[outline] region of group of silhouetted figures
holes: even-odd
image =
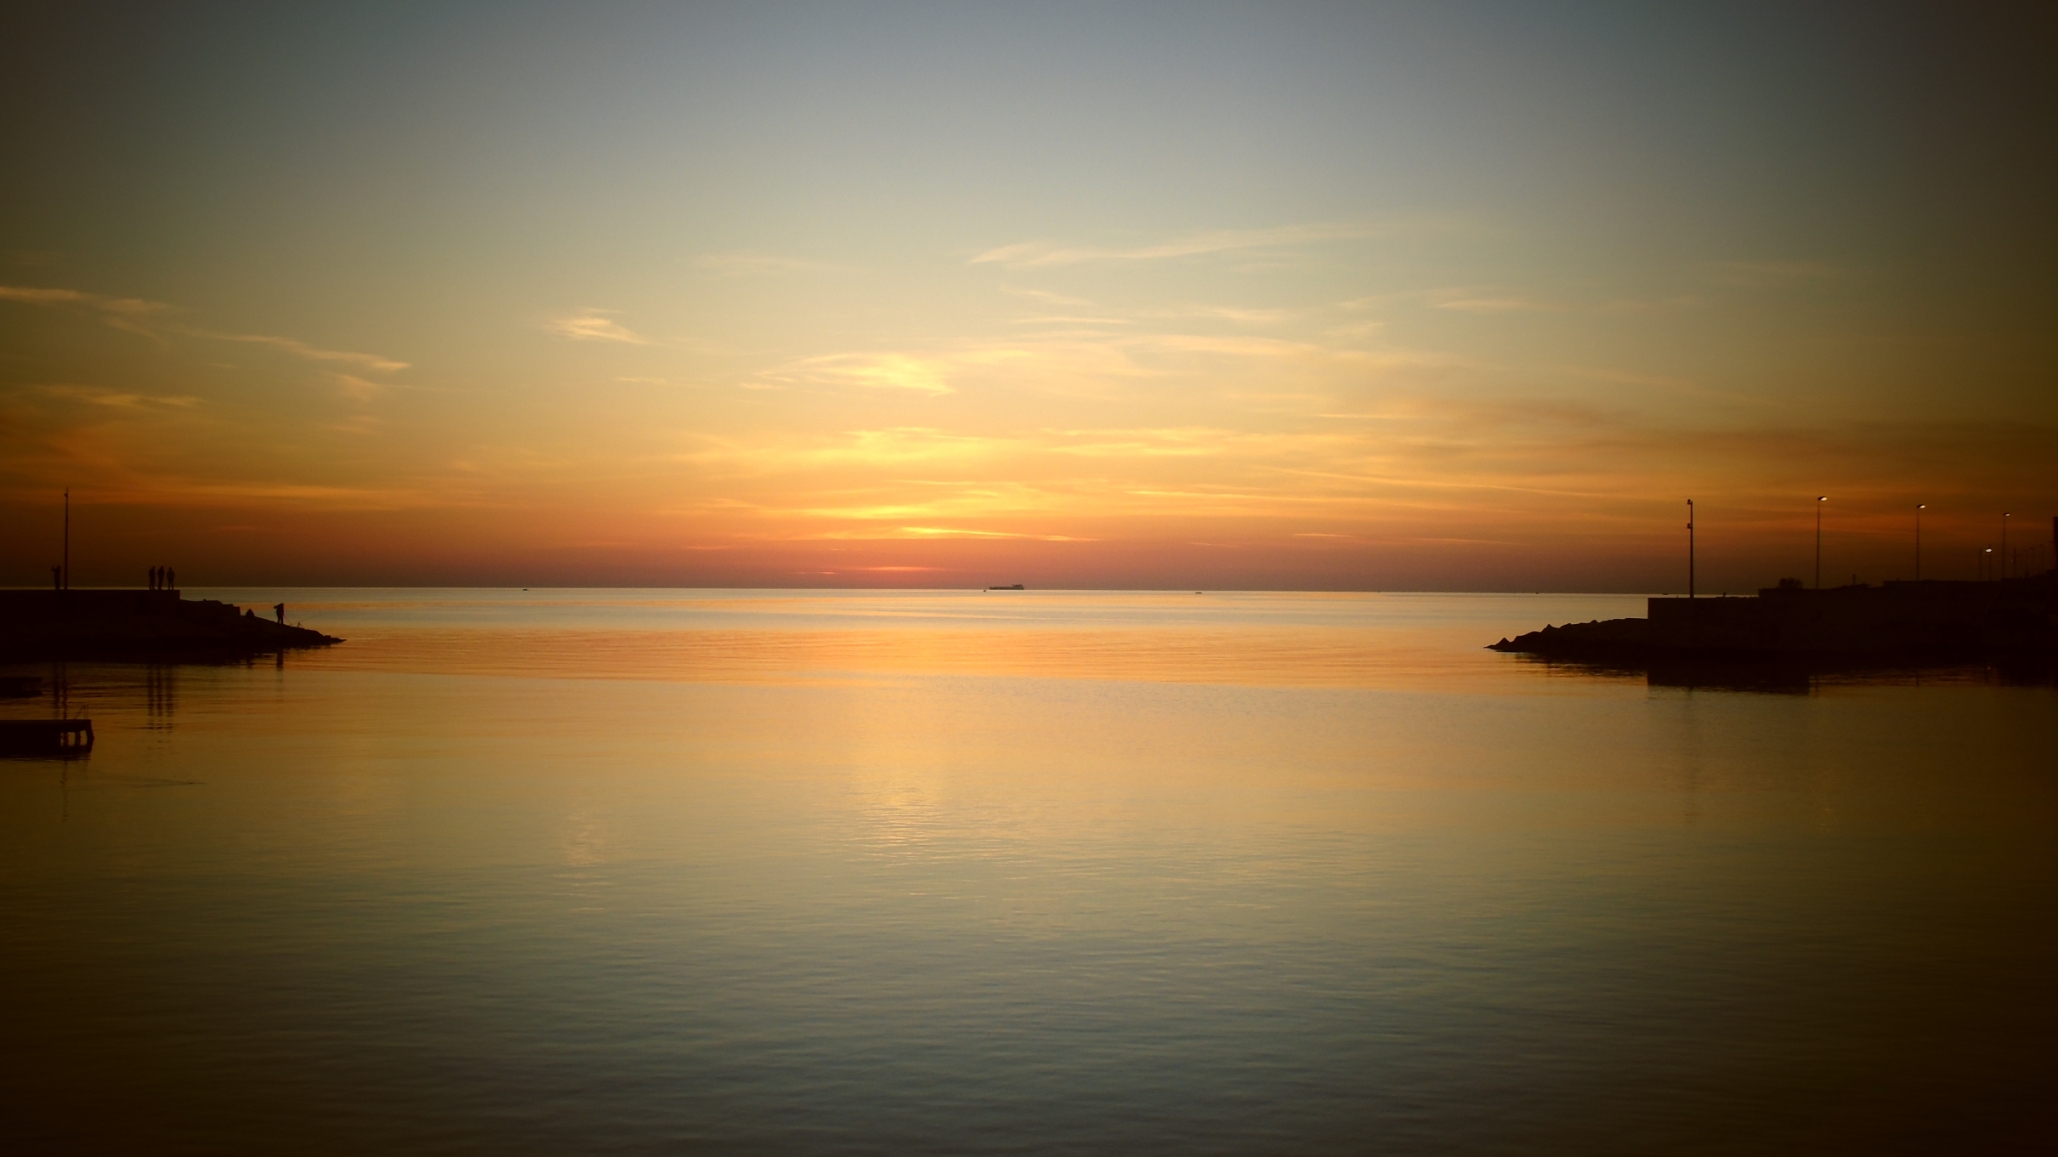
[[[149,569],[149,590],[176,590],[175,572],[172,568],[164,566],[154,566]]]

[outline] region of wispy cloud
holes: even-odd
[[[0,286],[0,300],[31,306],[82,309],[98,313],[108,327],[159,340],[161,336],[144,323],[147,318],[173,310],[169,304],[136,298],[117,297],[63,288]]]
[[[268,346],[308,360],[351,364],[378,372],[393,372],[408,368],[408,363],[375,354],[319,348],[293,338],[274,335],[220,332],[174,323],[155,322],[146,328],[140,320],[174,311],[170,304],[137,298],[117,297],[64,288],[0,286],[0,300],[35,306],[83,308],[105,314],[110,325],[160,339],[166,333],[195,338]]]
[[[44,395],[100,406],[128,409],[161,408],[186,409],[199,405],[201,399],[187,395],[158,395],[88,386],[68,385],[47,385],[36,388]]]
[[[1750,287],[1783,284],[1843,280],[1854,276],[1855,271],[1847,267],[1825,262],[1806,260],[1768,260],[1752,261],[1734,260],[1709,263],[1703,267],[1705,275],[1711,280],[1725,284]]]
[[[309,360],[357,365],[378,372],[393,372],[408,368],[408,363],[375,354],[350,351],[332,350],[311,346],[296,339],[273,335],[224,333],[180,327],[179,332],[208,339],[266,346]]]
[[[1701,308],[1706,304],[1703,298],[1688,293],[1669,297],[1652,299],[1622,298],[1611,299],[1596,307],[1598,312],[1605,314],[1652,315],[1665,314],[1677,314]]]
[[[851,353],[813,357],[792,362],[759,376],[769,381],[781,383],[915,391],[935,395],[953,393],[950,378],[954,368],[951,358],[922,354],[896,353]]]
[[[353,375],[340,373],[335,375],[339,392],[354,401],[361,403],[370,403],[386,391],[388,387],[382,383],[375,382]]]
[[[321,428],[343,434],[360,436],[382,432],[388,427],[384,419],[369,413],[360,413],[338,421],[323,424]]]
[[[321,485],[273,481],[214,481],[158,476],[119,495],[121,501],[170,506],[238,506],[255,503],[362,511],[411,509],[463,504],[463,499],[436,488],[394,488]]]
[[[1099,262],[1150,261],[1254,250],[1287,248],[1322,241],[1367,237],[1386,231],[1382,228],[1364,224],[1331,223],[1284,226],[1259,229],[1223,230],[1201,233],[1154,244],[1135,246],[1093,246],[1069,245],[1045,240],[1022,242],[991,249],[970,258],[970,264],[999,264],[1011,267],[1057,266]]]
[[[552,319],[545,323],[545,329],[572,340],[607,341],[641,345],[653,344],[648,339],[615,322],[609,315],[617,311],[587,308],[567,317]]]
[[[915,538],[949,538],[1004,539],[1064,542],[1095,541],[1065,535],[1025,533],[949,527],[902,526],[897,529],[899,534]]]
[[[1088,299],[1038,289],[1028,288],[1006,287],[1004,292],[1037,300],[1051,305],[1070,306],[1092,306],[1094,302]]]
[[[1250,308],[1227,306],[1194,306],[1182,312],[1193,315],[1227,321],[1239,324],[1260,325],[1271,325],[1285,322],[1294,317],[1294,311],[1281,308]]]
[[[39,306],[73,306],[91,309],[110,314],[131,317],[165,312],[173,308],[167,304],[135,298],[114,297],[76,290],[57,288],[0,286],[0,300]]]
[[[1434,302],[1433,308],[1460,312],[1483,313],[1538,312],[1549,310],[1550,306],[1530,299],[1515,297],[1458,297]]]
[[[842,268],[833,264],[761,252],[740,251],[736,252],[704,254],[695,258],[693,263],[700,268],[731,276],[760,276],[832,271]]]
[[[1018,318],[1012,320],[1011,324],[1020,325],[1086,325],[1119,326],[1134,325],[1133,321],[1121,318],[1078,315],[1050,315]]]
[[[1749,403],[1761,408],[1766,404],[1764,399],[1747,393],[1716,389],[1690,379],[1676,376],[1632,372],[1600,367],[1569,365],[1562,368],[1568,376],[1598,382],[1714,399],[1735,403]]]

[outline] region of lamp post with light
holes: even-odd
[[[1921,523],[1922,511],[1926,509],[1926,504],[1917,504],[1915,511],[1915,580],[1920,583],[1921,577],[1922,548],[1921,539]]]
[[[1694,533],[1695,529],[1694,508],[1694,503],[1692,499],[1687,499],[1686,503],[1689,513],[1689,519],[1687,526],[1689,533],[1689,600],[1695,599],[1695,552]]]
[[[1819,496],[1817,500],[1816,515],[1815,574],[1815,589],[1821,589],[1822,536],[1822,504],[1826,502],[1826,496]]]
[[[2011,516],[2010,512],[2004,511],[2002,516],[2001,537],[2001,577],[2006,578],[2012,574],[2012,568],[2009,563],[2007,542],[2008,538],[2008,520]]]

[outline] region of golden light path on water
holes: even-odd
[[[1481,643],[1534,627],[1538,611],[1589,618],[1638,613],[1642,599],[1623,596],[1558,596],[1545,605],[1528,596],[1451,596],[1214,592],[868,591],[849,592],[663,591],[494,592],[478,597],[436,591],[396,592],[366,603],[315,591],[292,614],[320,619],[350,637],[351,646],[294,657],[294,664],[311,669],[425,671],[701,681],[777,681],[882,675],[968,675],[1268,686],[1401,687],[1424,685],[1538,689],[1516,661],[1480,650]],[[547,628],[524,617],[532,604],[550,608]]]

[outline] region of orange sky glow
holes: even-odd
[[[1697,501],[1702,589],[1746,591],[1813,567],[1815,496],[1824,493],[1827,576],[1911,577],[1915,504],[1926,503],[1924,574],[1966,578],[2007,521],[2023,567],[2047,568],[2058,497],[2052,118],[2043,23],[1869,28],[1728,14],[1227,7],[1160,25],[1149,7],[1027,16],[911,8],[676,9],[577,23],[525,8],[483,30],[458,6],[429,13],[91,25],[54,11],[18,19],[11,40],[47,49],[10,79],[4,142],[18,180],[0,198],[0,584],[44,585],[60,548],[60,493],[72,492],[76,583],[122,585],[167,562],[185,583],[1410,589],[1683,590],[1686,498]]]

